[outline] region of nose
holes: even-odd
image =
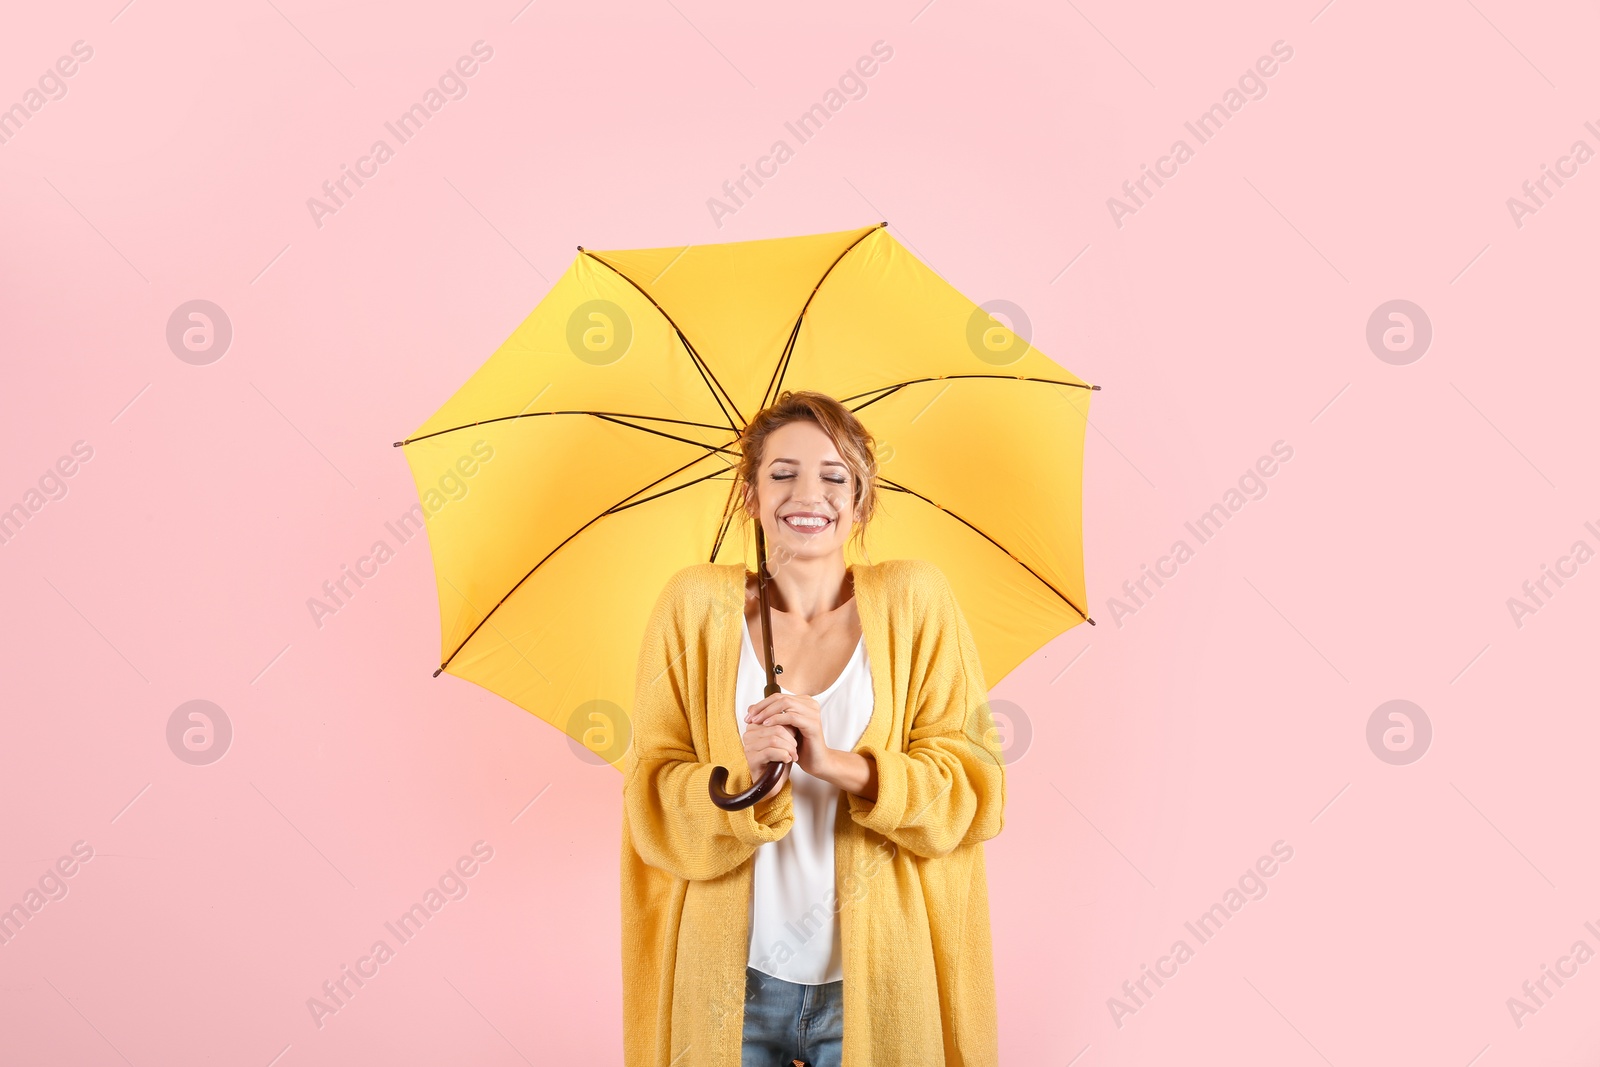
[[[818,474],[802,474],[791,483],[794,488],[794,498],[797,503],[811,505],[822,505],[828,498],[833,483],[829,483]]]

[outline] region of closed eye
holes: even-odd
[[[792,480],[794,476],[793,474],[780,473],[772,475],[772,480],[778,481],[783,480]],[[838,484],[845,484],[848,479],[842,476],[837,477],[829,476],[825,480]]]

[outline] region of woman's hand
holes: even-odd
[[[790,762],[797,761],[800,767],[817,778],[828,780],[831,768],[830,759],[834,754],[825,743],[820,714],[820,705],[813,697],[779,692],[750,706],[746,716],[745,748],[748,760],[752,746],[751,737],[759,732],[758,749],[777,747],[788,754]],[[752,761],[752,774],[757,776],[761,772]],[[790,728],[799,733],[798,746]]]
[[[769,763],[784,762],[794,762],[798,755],[798,745],[794,734],[785,726],[759,726],[752,723],[746,727],[743,736],[744,753],[750,770],[752,783],[760,778]]]

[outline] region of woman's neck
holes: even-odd
[[[776,568],[768,584],[769,608],[809,624],[827,617],[846,605],[854,594],[853,572],[841,560],[825,559],[813,561],[792,560]]]

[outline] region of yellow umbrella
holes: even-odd
[[[1081,530],[1082,451],[1091,389],[940,278],[890,235],[883,224],[849,231],[709,245],[580,253],[531,314],[453,396],[403,442],[433,548],[441,629],[441,670],[481,685],[564,731],[586,758],[624,770],[638,651],[650,610],[670,575],[693,562],[756,562],[749,546],[727,535],[738,511],[731,469],[741,428],[784,389],[821,390],[852,408],[878,441],[880,505],[867,534],[872,557],[930,559],[946,574],[964,610],[991,686],[1053,637],[1087,618]]]

